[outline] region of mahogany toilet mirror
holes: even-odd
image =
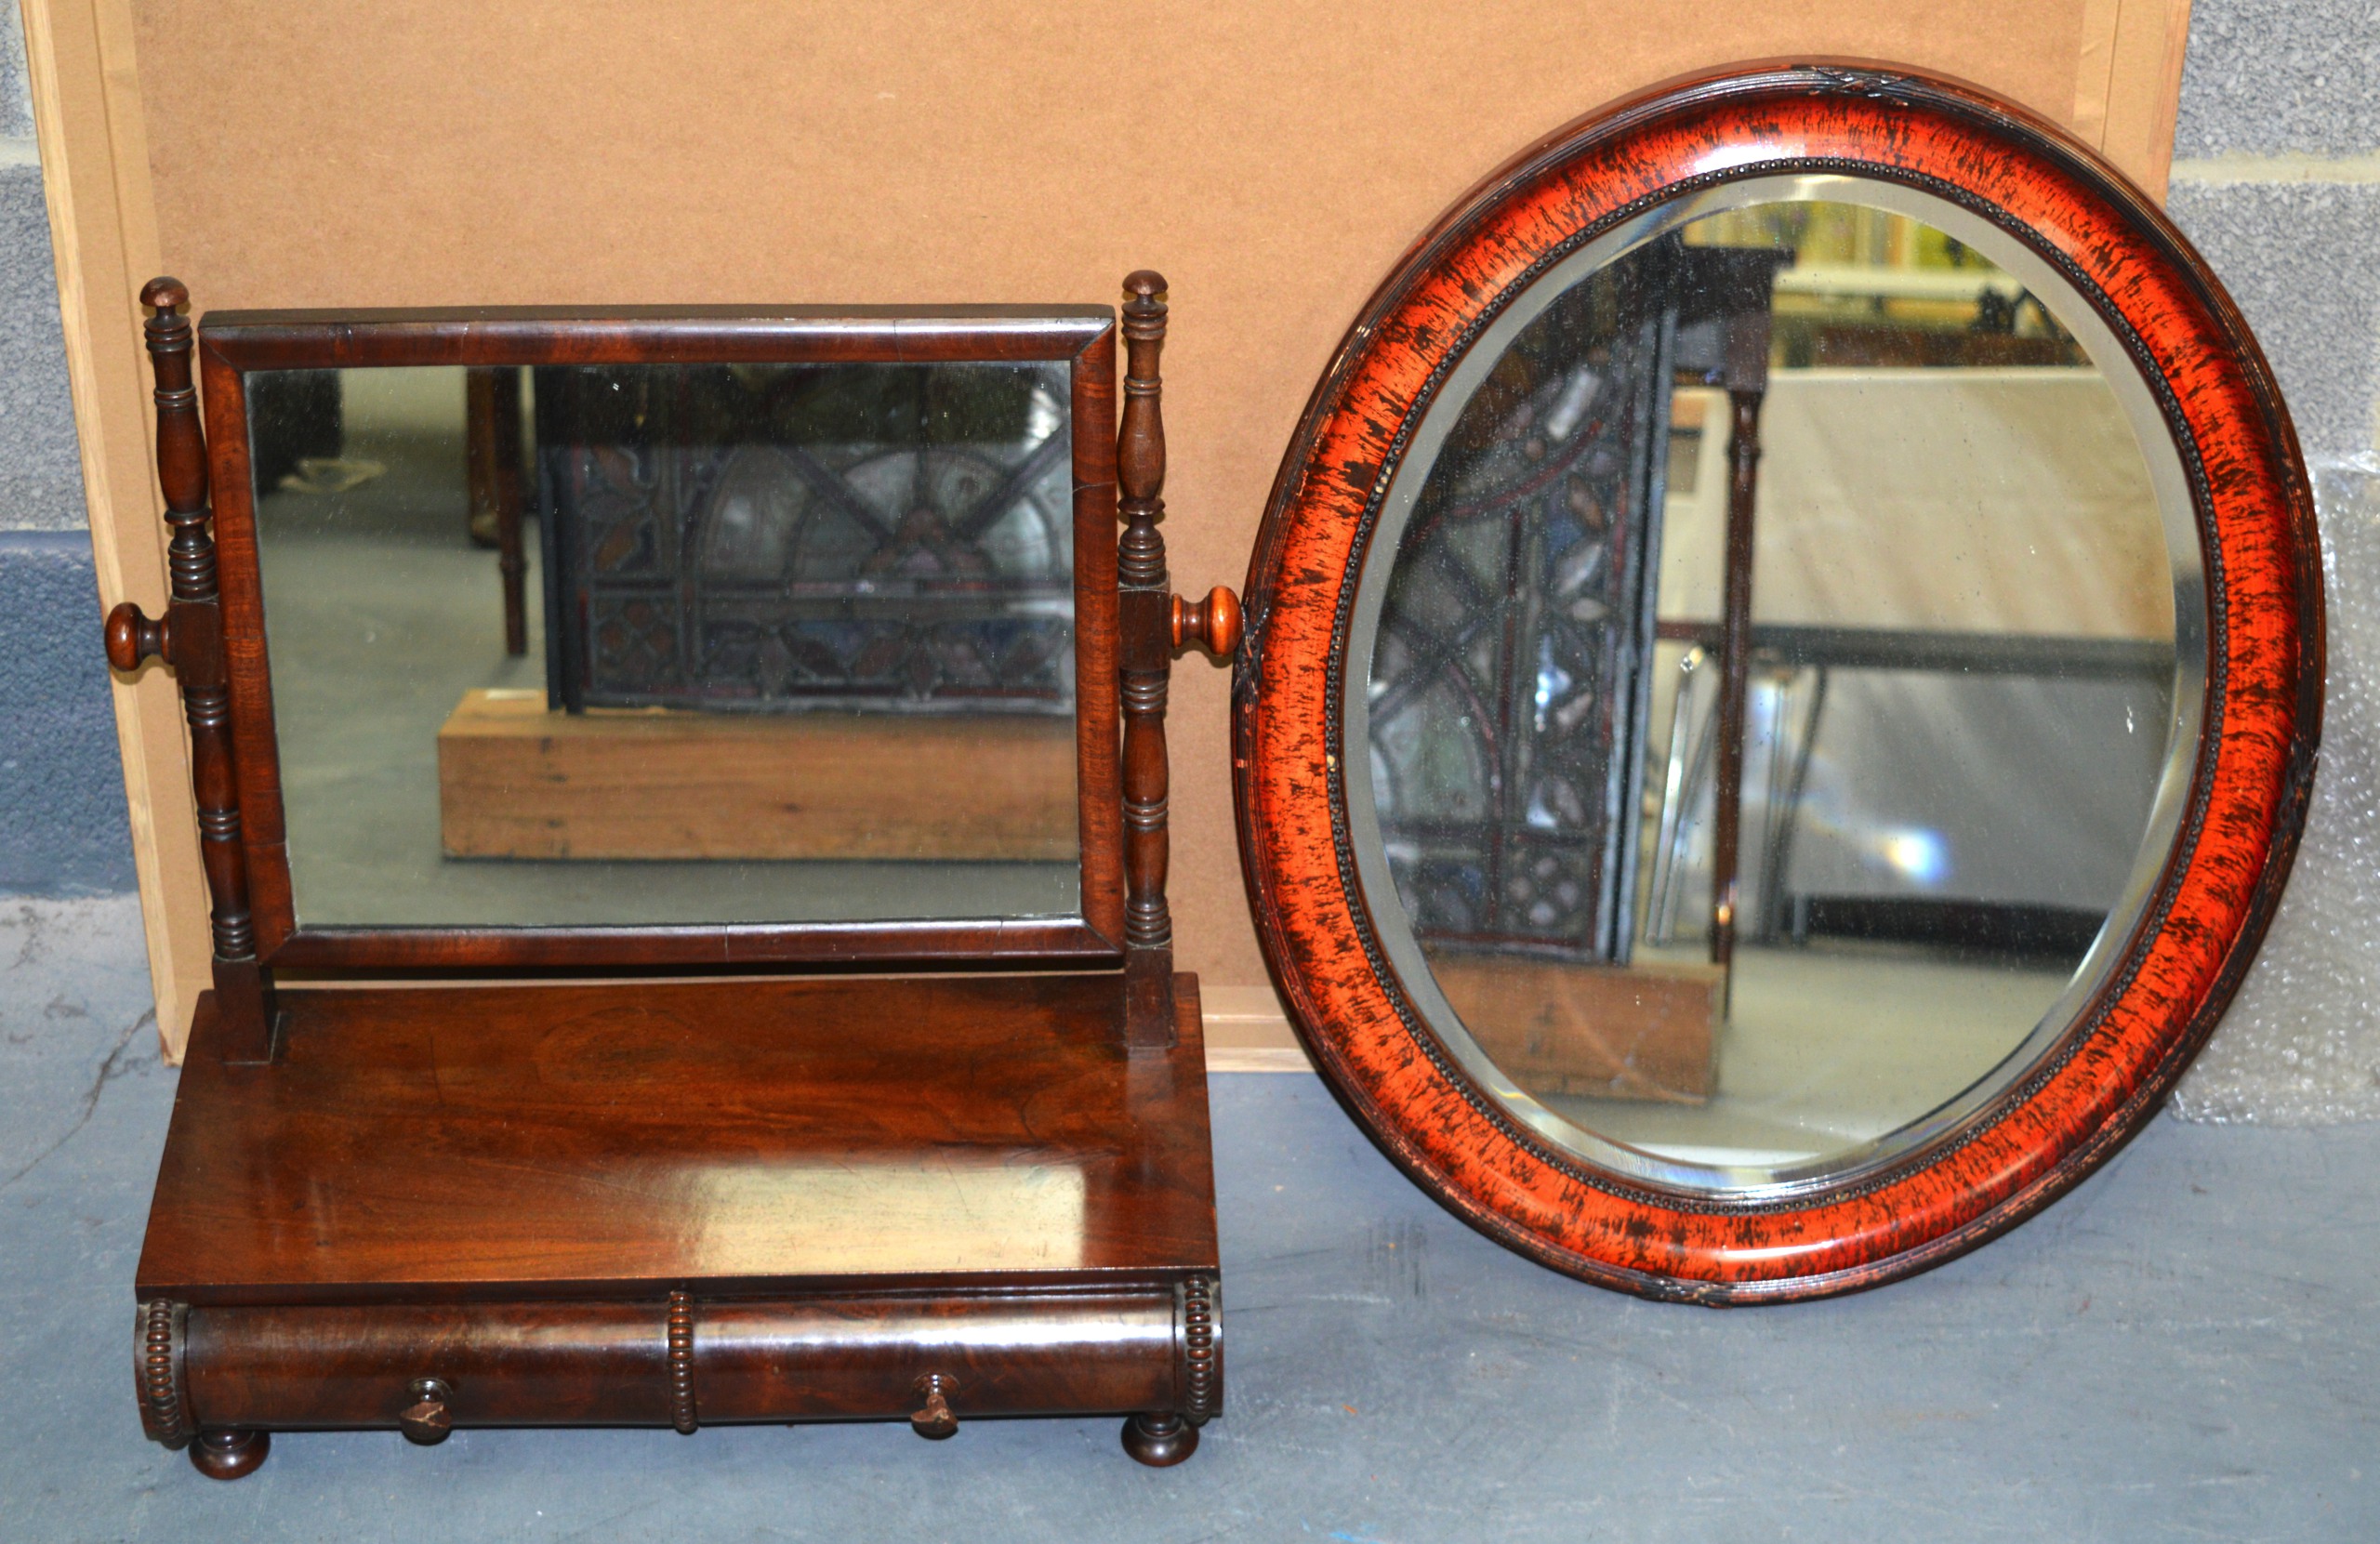
[[[1236,609],[1170,594],[1161,536],[1163,279],[1142,271],[1109,306],[211,312],[193,323],[177,281],[147,286],[173,597],[162,619],[119,606],[107,642],[119,670],[162,657],[182,690],[212,910],[215,984],[198,1007],[137,1277],[134,1379],[147,1432],[220,1480],[254,1471],[276,1431],[381,1427],[430,1445],[458,1427],[901,1419],[936,1439],[980,1417],[1114,1414],[1135,1459],[1180,1463],[1223,1403],[1220,1277],[1197,977],[1171,970],[1164,720],[1170,658],[1190,642],[1230,653]]]
[[[1468,1222],[1542,1263],[1613,1288],[1708,1304],[1770,1302],[1865,1287],[1936,1264],[2016,1223],[2077,1182],[2157,1110],[2240,982],[2287,874],[2316,758],[2323,630],[2312,500],[2286,412],[2247,326],[2187,243],[2142,193],[2054,127],[1970,87],[1871,66],[1750,67],[1651,92],[1549,137],[1479,185],[1423,235],[1364,307],[1313,396],[1277,480],[1250,568],[1233,744],[1243,864],[1263,942],[1305,1045],[1350,1113],[1413,1179]]]

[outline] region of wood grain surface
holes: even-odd
[[[1724,1020],[1725,970],[1720,967],[1622,968],[1433,948],[1429,957],[1430,973],[1473,1036],[1499,1069],[1530,1093],[1699,1102],[1715,1091],[1718,1027]]]
[[[1178,980],[1175,1044],[1160,1052],[1128,1053],[1121,975],[286,991],[284,1056],[271,1067],[226,1066],[206,1051],[217,1024],[209,998],[179,1089],[138,1277],[139,1296],[200,1304],[455,1300],[513,1297],[654,1297],[679,1286],[712,1292],[869,1281],[878,1287],[999,1279],[1059,1284],[1216,1267],[1210,1149],[1195,977]]]
[[[531,859],[838,859],[1072,862],[1078,852],[1075,721],[1071,716],[995,715],[943,716],[830,713],[725,714],[674,710],[550,711],[544,693],[469,692],[438,732],[441,833],[447,856]]]

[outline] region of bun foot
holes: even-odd
[[[245,1477],[261,1466],[269,1455],[271,1441],[268,1432],[252,1430],[216,1430],[202,1432],[190,1445],[189,1452],[192,1463],[201,1473],[217,1480],[231,1481]]]
[[[1129,1455],[1140,1463],[1152,1467],[1170,1467],[1184,1461],[1196,1451],[1199,1441],[1198,1430],[1175,1414],[1136,1414],[1126,1419],[1121,1434],[1122,1445]]]

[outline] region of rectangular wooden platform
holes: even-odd
[[[997,1275],[1074,1280],[1216,1268],[1211,1163],[1196,977],[1178,977],[1176,1046],[1135,1058],[1126,1050],[1121,976],[1090,974],[590,985],[283,990],[287,1026],[278,1063],[227,1067],[211,1052],[212,1011],[202,1011],[180,1085],[138,1277],[139,1294],[194,1303],[419,1300],[538,1292],[633,1297],[695,1284],[724,1290]]]
[[[1070,861],[1078,857],[1078,726],[1072,716],[744,713],[598,709],[574,714],[549,710],[542,691],[469,691],[438,732],[442,842],[448,856],[527,859],[798,859],[993,861]]]
[[[171,1125],[137,1282],[144,1421],[160,1441],[197,1432],[394,1426],[425,1442],[454,1427],[897,1419],[949,1422],[983,1415],[1176,1413],[1195,1425],[1220,1409],[1222,1367],[1211,1157],[1196,977],[1174,976],[1175,1043],[1130,1048],[1121,974],[285,990],[283,1051],[271,1065],[224,1065],[211,996],[203,1001]]]

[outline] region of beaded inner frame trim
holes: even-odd
[[[1871,1286],[1935,1265],[2015,1224],[2076,1183],[2151,1116],[2222,1013],[2260,941],[2294,853],[2315,764],[2322,675],[2322,607],[2312,497],[2284,404],[2245,323],[2203,263],[2149,200],[2061,131],[1974,87],[1870,65],[1750,68],[1658,89],[1553,135],[1481,184],[1422,238],[1367,305],[1311,400],[1274,490],[1247,584],[1249,627],[1235,689],[1235,775],[1243,865],[1263,943],[1306,1046],[1351,1113],[1414,1180],[1481,1231],[1548,1265],[1610,1287],[1716,1304],[1805,1299]],[[1382,957],[1347,848],[1340,694],[1349,615],[1376,514],[1414,427],[1469,340],[1546,267],[1634,214],[1697,188],[1744,178],[1844,172],[1924,189],[1992,220],[2061,271],[2124,342],[2164,411],[2193,490],[2208,587],[2207,697],[2190,799],[2162,882],[2110,983],[2046,1061],[1955,1128],[1881,1171],[1749,1200],[1668,1191],[1603,1170],[1523,1129],[1463,1074],[1424,1026]]]

